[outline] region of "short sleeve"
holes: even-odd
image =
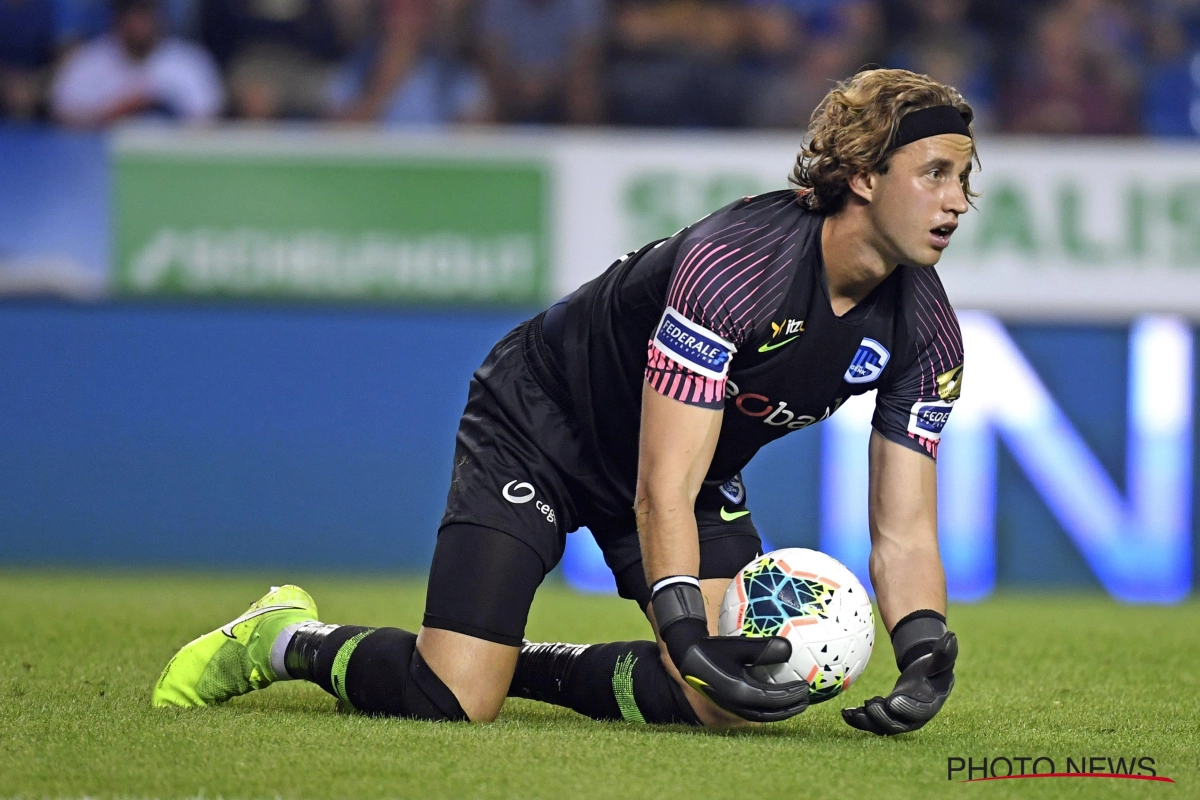
[[[960,396],[963,376],[963,347],[960,326],[935,272],[930,267],[914,270],[912,305],[908,320],[914,334],[913,357],[877,394],[873,428],[886,438],[936,459],[941,436],[954,404]]]
[[[164,100],[177,111],[185,121],[199,121],[212,119],[219,114],[224,103],[224,90],[216,65],[205,50],[178,40],[169,40],[161,46],[161,57],[155,64],[153,80],[156,89]]]
[[[715,215],[699,223],[694,233],[685,233],[667,293],[666,306],[648,344],[648,359],[645,380],[659,393],[688,404],[714,409],[723,408],[726,381],[730,365],[737,351],[776,315],[793,275],[797,247],[793,233],[768,224],[753,225],[747,220]]]
[[[111,47],[107,40],[98,40],[82,46],[68,56],[53,83],[50,94],[51,105],[55,114],[63,117],[84,119],[102,111],[106,104],[113,100],[113,88],[111,59],[105,57],[104,49]]]

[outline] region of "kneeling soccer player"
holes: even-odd
[[[500,340],[473,378],[457,438],[450,491],[431,569],[421,632],[320,623],[310,596],[292,585],[273,590],[241,617],[181,649],[154,687],[154,705],[204,706],[286,679],[308,679],[360,712],[433,720],[493,720],[508,695],[560,704],[597,719],[718,726],[789,718],[808,706],[808,685],[761,683],[746,668],[787,660],[788,640],[715,636],[716,611],[729,580],[761,550],[739,471],[765,443],[830,416],[848,397],[877,389],[870,453],[871,576],[901,674],[892,694],[842,712],[849,725],[880,735],[913,731],[935,716],[952,690],[957,641],[946,628],[944,575],[937,548],[935,459],[941,431],[962,384],[962,346],[959,327],[934,267],[969,203],[969,178],[975,154],[970,107],[956,91],[910,71],[876,70],[861,72],[831,91],[816,114],[789,189],[741,199],[663,241],[648,244]],[[527,614],[537,587],[562,556],[566,534],[586,524],[600,544],[622,596],[640,603],[658,640],[591,645],[523,643]]]

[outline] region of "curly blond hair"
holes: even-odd
[[[886,173],[894,139],[901,119],[908,113],[933,106],[950,105],[962,113],[969,126],[975,113],[959,92],[926,76],[901,69],[872,69],[862,71],[835,86],[825,97],[813,113],[809,127],[810,140],[799,153],[791,181],[798,189],[803,202],[811,209],[827,214],[835,213],[844,207],[850,191],[848,181],[853,175],[865,173]],[[969,180],[964,180],[964,189],[968,198],[979,196],[970,189]],[[978,154],[973,154],[974,161],[978,165]]]

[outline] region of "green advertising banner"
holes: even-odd
[[[626,253],[676,231],[739,197],[787,187],[801,141],[800,134],[488,130],[427,133],[236,127],[205,130],[124,129],[115,137],[114,292],[128,296],[247,297],[379,302],[543,303],[571,292]],[[1200,147],[1183,144],[985,139],[979,143],[983,168],[971,181],[981,192],[937,268],[956,307],[1032,319],[1124,320],[1149,311],[1179,313],[1200,319]]]
[[[311,298],[356,301],[527,303],[540,301],[546,294],[549,249],[547,168],[541,162],[339,152],[334,148],[315,153],[282,153],[123,147],[115,155],[115,292],[128,296]]]

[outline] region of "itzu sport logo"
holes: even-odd
[[[699,374],[714,379],[725,378],[731,355],[736,352],[736,346],[690,320],[669,306],[664,312],[652,342],[654,346],[671,359]]]
[[[529,482],[512,480],[503,486],[502,493],[503,497],[510,503],[520,505],[534,500],[536,493],[535,489]],[[555,510],[542,500],[537,500],[535,508],[552,524],[556,522]]]
[[[890,353],[882,344],[870,338],[864,338],[861,343],[844,376],[846,383],[861,384],[875,381],[879,376],[890,359]]]
[[[804,320],[788,319],[781,323],[771,322],[772,338],[769,342],[764,343],[758,348],[758,352],[765,353],[783,346],[799,338],[799,334],[804,333]],[[781,334],[786,338],[778,339]]]

